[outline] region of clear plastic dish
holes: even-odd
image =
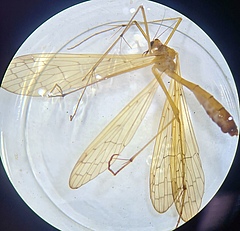
[[[69,116],[74,112],[80,93],[77,91],[64,97],[47,97],[45,93],[50,89],[41,88],[38,96],[28,96],[13,93],[0,88],[0,99],[1,117],[0,121],[1,139],[1,158],[10,180],[21,197],[41,218],[60,230],[170,230],[174,228],[179,216],[174,205],[164,213],[160,214],[153,209],[149,194],[149,184],[150,166],[153,147],[153,142],[147,146],[137,158],[127,167],[114,177],[109,171],[105,171],[96,178],[78,189],[71,189],[68,184],[71,171],[81,155],[91,142],[134,96],[152,80],[154,76],[150,66],[142,69],[132,71],[93,85],[86,90],[85,95],[73,120],[69,121]],[[119,33],[119,29],[105,31],[113,26],[126,24],[139,6],[143,4],[146,12],[151,38],[155,36],[156,31],[164,31],[169,24],[154,23],[157,19],[181,17],[182,21],[168,45],[179,53],[181,76],[199,85],[213,95],[232,115],[239,126],[239,112],[238,97],[233,77],[224,58],[216,46],[211,40],[201,29],[188,19],[176,11],[162,5],[147,1],[99,1],[95,0],[74,6],[56,15],[42,25],[25,41],[16,54],[14,58],[25,55],[40,54],[65,54],[62,64],[70,71],[66,54],[103,54]],[[218,126],[212,122],[202,107],[189,90],[184,89],[194,130],[196,135],[200,152],[200,156],[205,177],[205,189],[200,210],[211,200],[223,182],[231,166],[235,154],[238,138],[222,133]],[[159,87],[148,112],[135,136],[124,151],[123,156],[130,157],[136,153],[156,134],[164,102],[166,98],[163,92]],[[130,29],[112,52],[120,53],[142,54],[149,49],[146,42],[137,29]],[[135,19],[142,22],[142,18],[140,14]],[[38,79],[33,84],[33,89],[38,83]],[[165,31],[160,38],[164,41]],[[167,85],[169,79],[165,77]],[[84,40],[94,34],[90,39]]]

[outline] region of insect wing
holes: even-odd
[[[143,89],[112,121],[109,124],[96,138],[88,147],[81,156],[76,164],[73,169],[70,177],[69,184],[71,188],[77,188],[98,176],[99,174],[108,169],[108,164],[110,159],[112,155],[116,154],[120,154],[124,148],[131,140],[139,126],[146,113],[148,109],[151,104],[152,100],[158,86],[157,80],[153,79],[148,86]]]
[[[167,99],[164,106],[162,117],[159,126],[159,131],[162,131],[156,139],[151,167],[150,182],[150,195],[153,206],[158,212],[163,213],[175,202],[176,208],[182,220],[187,221],[197,213],[200,207],[204,191],[204,176],[199,155],[199,151],[189,115],[188,110],[183,92],[182,86],[174,81],[171,81],[169,93],[179,110],[179,117],[176,118]]]
[[[102,54],[60,54],[43,53],[41,54],[33,54],[21,56],[14,58],[10,64],[7,70],[1,87],[11,92],[22,95],[35,96],[49,96],[49,92],[54,92],[54,89],[57,84],[61,91],[59,96],[68,94],[72,92],[90,85],[120,74],[146,66],[150,65],[154,57],[146,56],[139,54],[135,55],[111,55],[109,54],[104,57],[98,65],[95,64],[102,58]]]

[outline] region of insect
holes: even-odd
[[[238,130],[233,118],[225,108],[210,94],[199,86],[181,77],[178,53],[167,45],[181,22],[181,18],[169,19],[176,22],[171,25],[172,31],[164,42],[156,38],[151,41],[146,15],[144,8],[140,6],[133,15],[128,24],[122,26],[122,32],[105,52],[104,54],[52,54],[48,53],[34,54],[17,57],[12,61],[7,71],[2,84],[2,88],[14,93],[29,96],[63,97],[79,90],[80,95],[75,109],[69,120],[73,120],[88,87],[124,73],[152,65],[152,73],[155,78],[135,97],[121,111],[90,144],[79,158],[70,175],[69,186],[74,189],[78,188],[90,181],[106,170],[117,174],[137,157],[146,146],[155,140],[150,173],[150,196],[153,206],[158,213],[166,212],[174,203],[179,216],[176,226],[178,226],[181,219],[186,222],[197,213],[200,208],[204,191],[204,175],[199,154],[199,150],[195,136],[183,90],[183,86],[187,88],[192,92],[211,118],[221,129],[224,133],[228,133],[232,136],[238,135]],[[156,135],[149,140],[138,153],[134,155],[120,168],[116,171],[112,171],[112,166],[120,159],[119,155],[130,142],[140,125],[150,106],[155,93],[160,84],[166,96],[166,100]],[[124,37],[132,27],[136,27],[145,39],[148,49],[142,54],[115,55],[110,53],[120,42],[124,41]],[[171,79],[168,90],[162,79],[167,74]],[[136,15],[142,13],[144,23],[135,22]]]

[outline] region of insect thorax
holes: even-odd
[[[155,40],[151,42],[151,52],[155,57],[155,63],[160,71],[164,71],[167,69],[173,71],[177,70],[176,69],[176,64],[174,60],[175,60],[177,53],[175,50],[161,43],[162,42],[158,39],[155,39]]]

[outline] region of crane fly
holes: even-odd
[[[80,95],[74,111],[70,118],[72,120],[75,116],[87,88],[92,85],[131,71],[137,70],[148,66],[152,67],[153,80],[123,108],[121,112],[116,116],[88,146],[75,165],[70,175],[69,184],[70,188],[76,189],[92,180],[107,169],[116,175],[137,157],[146,146],[155,141],[150,172],[150,178],[149,182],[151,202],[155,210],[160,213],[165,213],[174,203],[179,216],[176,227],[179,225],[180,220],[187,221],[197,214],[200,208],[204,191],[204,174],[200,158],[199,151],[183,89],[183,85],[191,91],[210,117],[220,128],[223,132],[233,136],[238,135],[238,129],[231,115],[213,96],[198,85],[183,78],[180,72],[180,65],[178,53],[167,45],[181,22],[181,18],[176,18],[157,20],[162,24],[168,20],[175,22],[168,27],[172,30],[163,43],[158,37],[151,40],[144,6],[140,6],[133,15],[128,23],[120,26],[123,30],[120,34],[103,54],[66,54],[60,53],[54,54],[48,53],[24,55],[13,59],[6,73],[1,87],[13,93],[28,96],[64,97],[74,92],[80,91]],[[138,129],[150,106],[153,98],[160,84],[166,98],[157,133],[134,155],[121,167],[115,171],[111,168],[120,159],[119,155],[130,142]],[[142,54],[111,54],[112,49],[123,41],[131,48],[130,44],[126,41],[125,36],[132,27],[136,27],[145,39],[148,49]],[[163,80],[164,75],[171,78],[168,90]],[[143,24],[135,20],[136,14],[141,14],[143,18]],[[100,32],[88,37],[85,41],[101,33]]]

